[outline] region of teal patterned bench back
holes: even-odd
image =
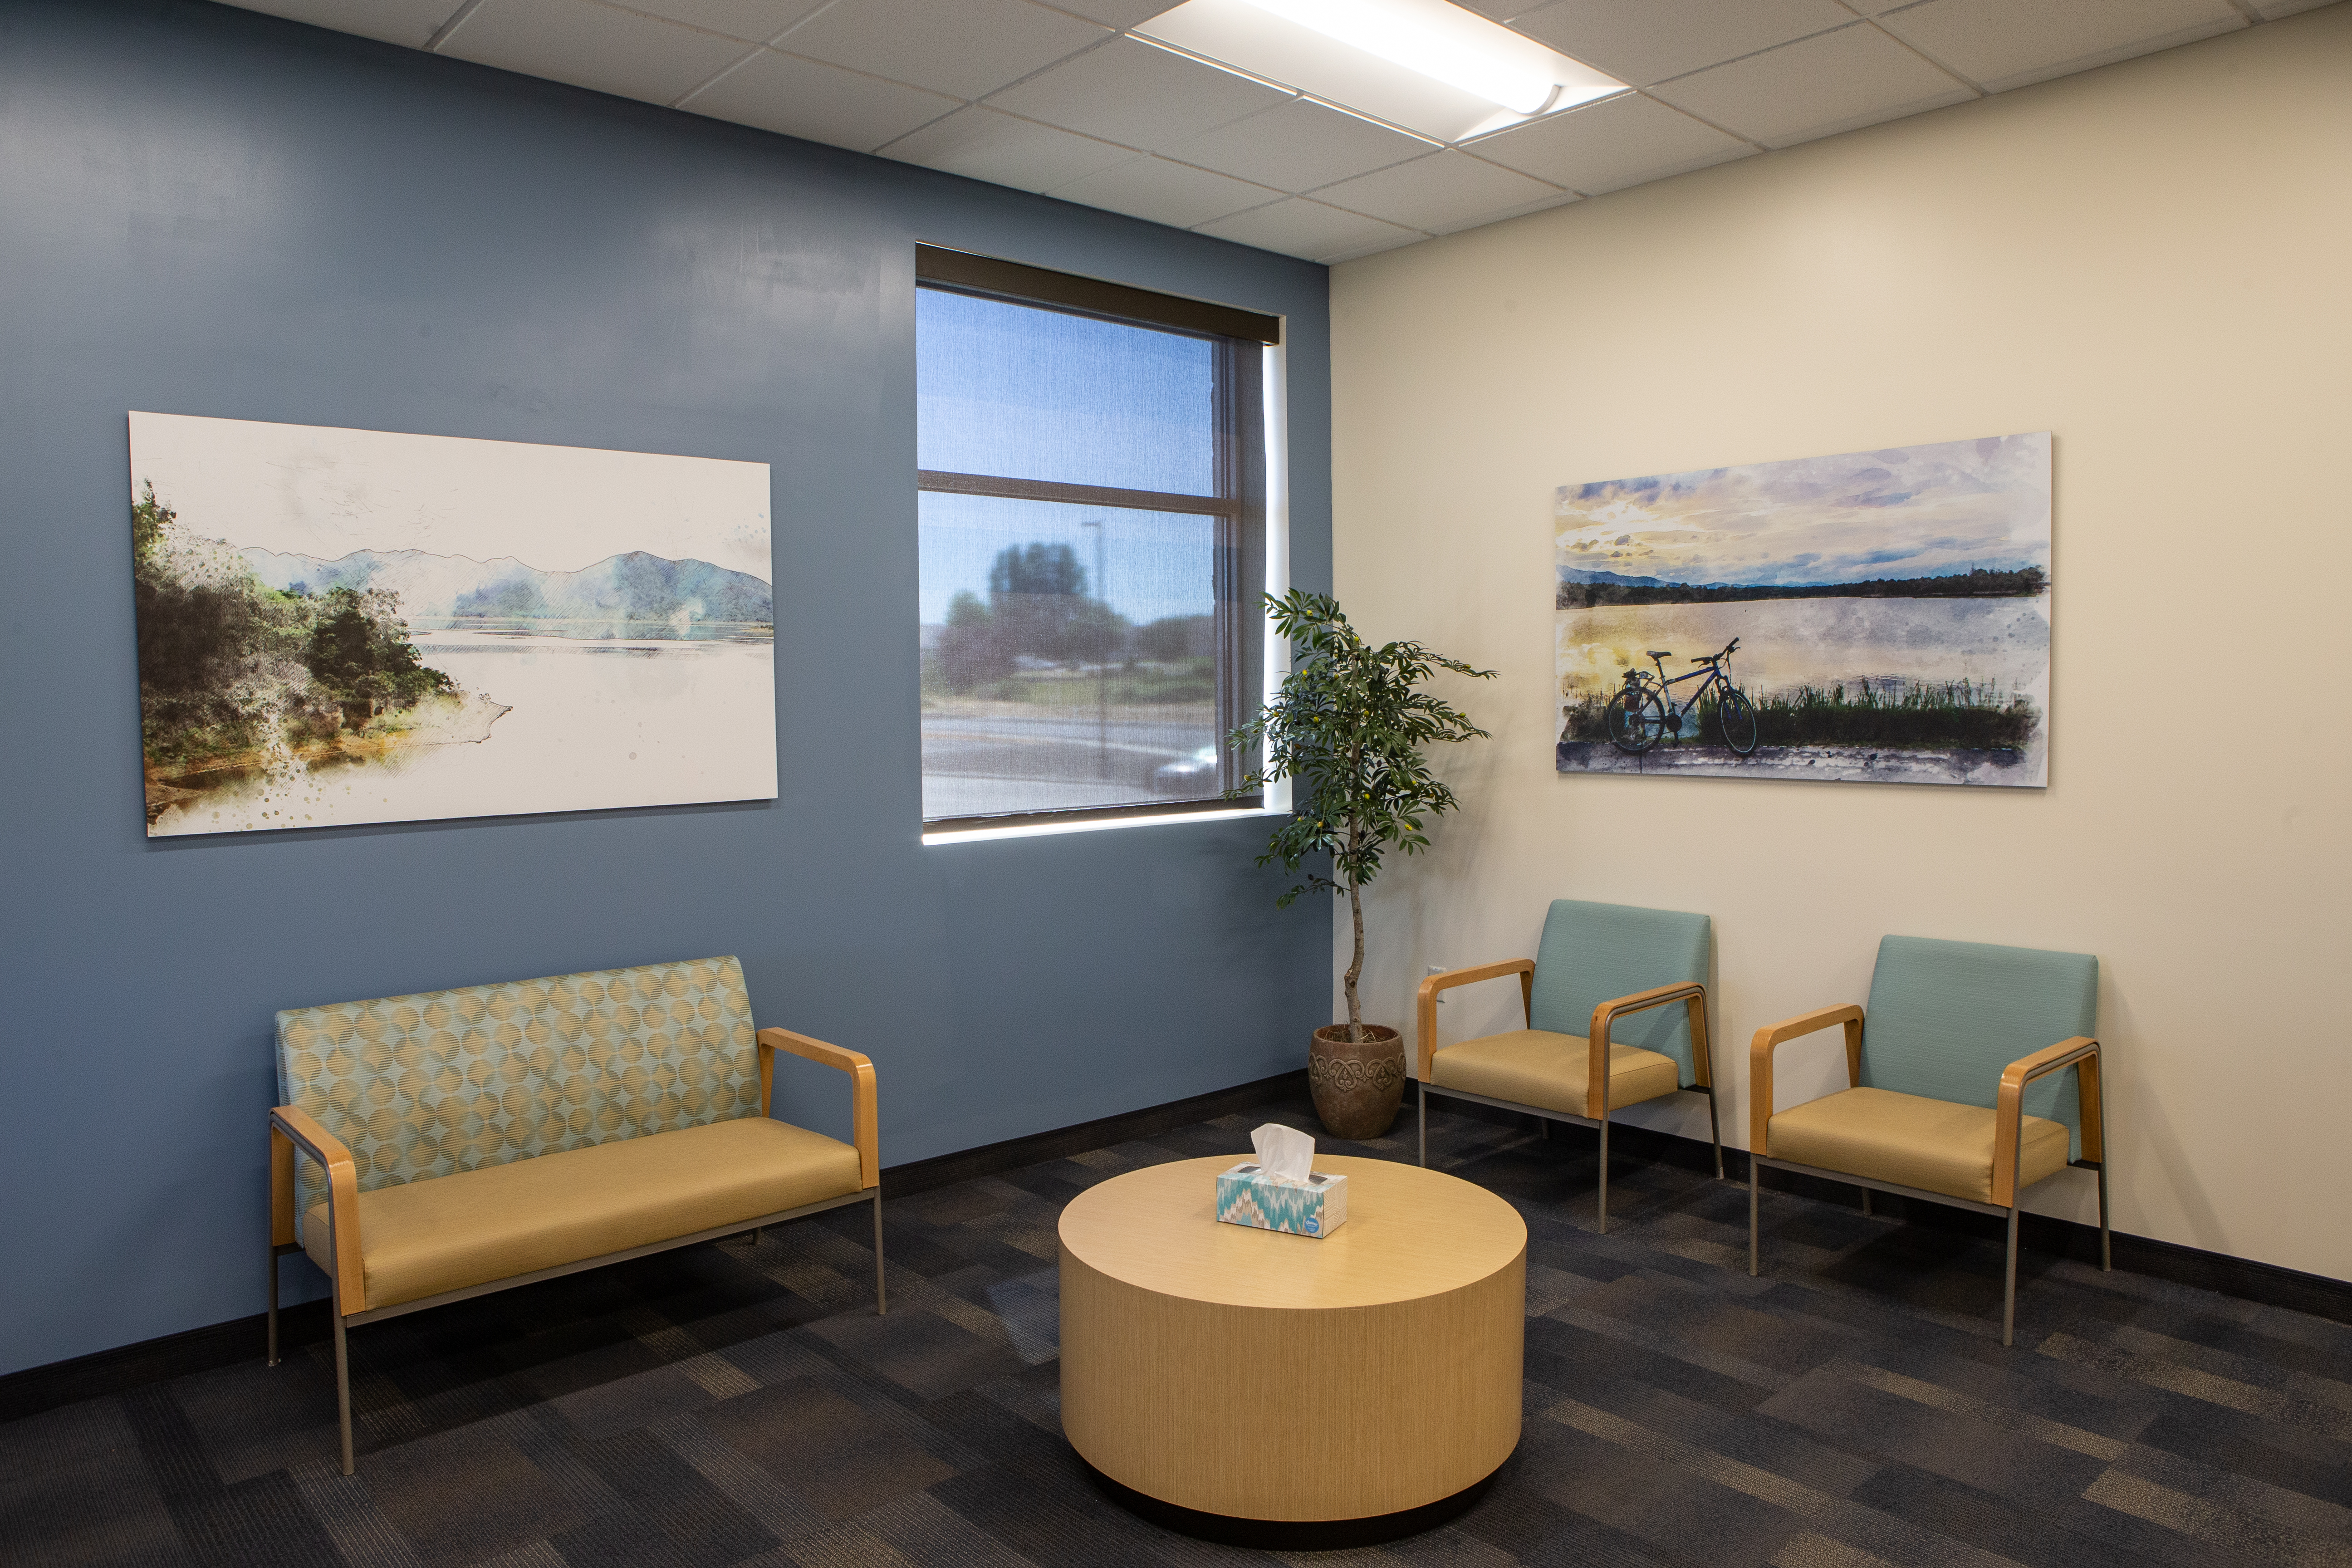
[[[289,1010],[276,1015],[279,1103],[301,1107],[351,1148],[361,1191],[490,1166],[536,1155],[756,1114],[759,1109],[758,1065],[751,1016],[739,961],[730,955]],[[324,1200],[323,1175],[302,1159],[298,1213]]]
[[[1706,983],[1711,954],[1711,920],[1705,915],[1560,899],[1549,907],[1539,948],[1530,1002],[1530,1027],[1583,1037],[1590,1032],[1592,1010],[1605,1001],[1672,984]],[[1680,1002],[1619,1019],[1612,1029],[1614,1042],[1662,1053],[1675,1060],[1684,1084],[1696,1081],[1686,1005]]]
[[[1990,1109],[1996,1106],[2000,1075],[2007,1064],[2067,1038],[2096,1035],[2097,959],[2086,954],[1891,935],[1881,941],[1865,1014],[1861,1079],[1864,1086]],[[2077,1069],[2071,1068],[2031,1084],[2022,1101],[2027,1113],[2063,1122],[2070,1131],[2070,1159],[2082,1157]]]

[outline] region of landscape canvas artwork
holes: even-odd
[[[761,463],[134,412],[130,415],[131,497],[147,833],[156,837],[773,798],[777,781],[768,467]]]
[[[2041,432],[1563,486],[1555,507],[1559,772],[1678,773],[1724,776],[2036,787],[2048,782],[2051,607],[2051,436]]]

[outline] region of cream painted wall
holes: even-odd
[[[1413,637],[1503,674],[1445,689],[1495,733],[1441,760],[1468,808],[1372,889],[1366,1017],[1406,1026],[1423,972],[1531,953],[1546,901],[1566,895],[1710,912],[1717,940],[1717,1050],[1727,1142],[1745,1145],[1748,1041],[1759,1026],[1820,1005],[1864,998],[1876,939],[1889,931],[2088,952],[2100,956],[2117,1229],[2341,1279],[2352,1278],[2345,1134],[2352,1120],[2352,1043],[2346,1021],[2352,633],[2352,4],[2152,57],[1343,265],[1333,271],[1337,592],[1369,636]],[[1553,771],[1551,499],[1558,484],[2044,428],[2056,434],[2053,763],[2047,791],[1559,775]],[[1842,1083],[1832,1034],[1781,1050],[1783,1106]],[[1444,1038],[1517,1026],[1508,982],[1453,993]],[[2032,1208],[2095,1220],[2093,1178],[2068,1171],[2032,1194]],[[1628,1117],[1705,1138],[1704,1103],[1682,1097]]]

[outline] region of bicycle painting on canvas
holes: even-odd
[[[2052,437],[2042,432],[1562,486],[1556,505],[1558,770],[2039,787],[2048,781]]]

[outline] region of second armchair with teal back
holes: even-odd
[[[1426,1164],[1428,1096],[1450,1096],[1599,1129],[1598,1225],[1606,1230],[1609,1125],[1612,1111],[1685,1089],[1707,1095],[1717,1175],[1724,1173],[1708,1047],[1706,985],[1712,952],[1711,921],[1705,915],[1560,899],[1550,905],[1536,960],[1517,959],[1433,974],[1422,983],[1418,999],[1421,1163]],[[1436,1047],[1438,993],[1454,986],[1516,975],[1520,982],[1526,1028]]]
[[[2095,1034],[2098,963],[2092,955],[1888,935],[1880,943],[1866,1008],[1851,1004],[1822,1008],[1759,1030],[1750,1049],[1750,1273],[1759,1271],[1757,1168],[1776,1167],[1827,1176],[1861,1186],[1865,1214],[1873,1189],[2004,1216],[2009,1226],[2001,1342],[2012,1342],[2020,1202],[2022,1190],[2074,1163],[2097,1172],[2102,1268],[2110,1264],[2100,1048]],[[1774,1058],[1780,1044],[1836,1026],[1843,1026],[1849,1088],[1785,1110],[1775,1110]]]

